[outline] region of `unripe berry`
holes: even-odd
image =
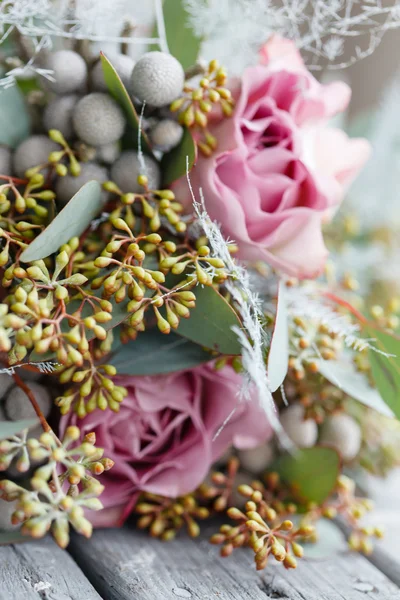
[[[56,129],[63,134],[64,138],[69,139],[73,137],[74,133],[72,121],[72,116],[74,108],[79,99],[79,95],[71,94],[72,95],[60,96],[55,97],[47,106],[43,115],[43,123],[46,130]]]
[[[79,90],[82,91],[86,83],[87,75],[87,68],[84,59],[77,53],[71,50],[58,50],[60,51],[49,53],[46,57],[43,66],[47,69],[53,71],[54,82],[49,80],[43,80],[46,87],[57,94],[68,94]]]
[[[27,170],[40,164],[48,163],[48,157],[51,152],[59,150],[59,146],[44,135],[35,135],[28,138],[21,143],[14,152],[13,161],[14,170],[17,176],[23,178]]]
[[[128,87],[130,79],[135,63],[131,57],[120,53],[107,53],[107,57],[117,73],[125,87]],[[103,92],[107,92],[108,90],[105,80],[101,60],[98,60],[95,64],[91,71],[91,83],[94,90]]]
[[[115,142],[121,138],[123,134],[125,126],[125,118],[121,108],[111,97],[106,94],[100,93],[92,93],[82,98],[77,104],[74,110],[73,119],[73,123],[75,131],[79,138],[88,144],[95,146],[99,146]]]
[[[361,442],[361,430],[358,424],[350,415],[344,414],[338,414],[330,417],[324,422],[320,438],[321,443],[327,444],[336,449],[345,461],[349,461],[355,458],[360,450]]]
[[[314,420],[308,419],[303,421],[304,411],[304,407],[299,404],[294,404],[282,412],[281,419],[281,424],[288,437],[292,440],[294,444],[300,447],[312,447],[316,442],[318,434],[318,429]]]
[[[139,175],[142,174],[142,168],[136,151],[124,151],[111,168],[111,178],[123,192],[132,192],[136,193],[143,192],[143,188],[139,185],[137,180]],[[146,173],[148,180],[149,189],[157,189],[160,184],[160,170],[158,165],[155,160],[147,156],[143,156]]]
[[[156,148],[164,152],[177,146],[182,139],[183,129],[181,125],[172,119],[166,119],[157,123],[153,129],[151,129],[149,136],[152,143]]]
[[[14,421],[21,419],[36,419],[36,414],[25,392],[20,387],[14,387],[5,399],[4,406],[7,417],[11,420]],[[51,409],[52,403],[51,397],[48,388],[34,382],[30,382],[29,386],[45,417],[48,417]]]
[[[107,169],[95,163],[81,163],[81,171],[79,176],[68,175],[58,178],[55,185],[56,198],[59,204],[64,205],[74,196],[84,184],[91,180],[95,180],[102,183],[108,179]],[[102,192],[104,201],[106,201],[108,196],[107,192]]]
[[[182,92],[185,78],[183,68],[179,61],[171,55],[161,52],[155,51],[144,54],[134,67],[130,80],[130,93],[141,101],[156,107],[161,107],[169,104],[179,96]]]

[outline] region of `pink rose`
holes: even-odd
[[[237,394],[242,378],[229,367],[216,371],[210,364],[192,370],[163,376],[145,377],[120,376],[115,378],[116,383],[127,388],[129,392],[122,404],[119,413],[97,410],[78,423],[84,434],[95,431],[97,440],[96,444],[105,449],[105,456],[115,461],[115,467],[100,477],[105,489],[101,497],[105,510],[89,515],[95,526],[115,526],[129,515],[141,490],[170,497],[174,497],[193,491],[205,478],[212,464],[232,445],[240,449],[256,447],[272,435],[272,430],[265,414],[256,400],[239,403]],[[76,415],[67,415],[60,420],[61,435],[67,426],[78,422]],[[233,410],[232,416],[215,439],[215,435]]]
[[[328,126],[329,118],[347,107],[351,91],[345,83],[338,82],[323,86],[306,70],[300,55],[291,41],[273,36],[261,51],[261,64],[247,69],[235,93],[236,105],[233,117],[211,125],[211,131],[218,139],[218,148],[211,158],[200,156],[190,176],[196,194],[200,186],[204,193],[206,208],[211,218],[220,223],[224,234],[239,243],[239,258],[251,261],[264,260],[276,269],[300,278],[317,276],[323,268],[327,253],[321,231],[322,222],[331,216],[340,204],[347,188],[369,156],[369,143],[362,139],[350,139],[341,131]],[[182,179],[175,185],[187,208],[192,209],[186,180]]]

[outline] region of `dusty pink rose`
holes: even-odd
[[[207,365],[192,370],[163,376],[147,377],[136,377],[122,376],[116,378],[116,382],[129,390],[129,394],[123,402],[119,413],[97,410],[78,423],[83,433],[95,432],[98,446],[105,449],[105,455],[115,461],[115,466],[101,477],[101,482],[106,486],[101,498],[106,510],[90,514],[90,518],[96,526],[114,526],[129,515],[140,491],[145,491],[172,497],[193,491],[205,478],[212,464],[231,445],[241,449],[255,447],[273,435],[264,411],[259,406],[257,400],[239,403],[237,395],[241,379],[229,366],[216,372],[212,366]],[[61,435],[66,427],[77,422],[76,416],[69,415],[61,418]],[[237,409],[214,441],[214,436],[234,409]]]
[[[224,233],[239,244],[239,257],[248,261],[264,260],[275,268],[288,274],[303,278],[317,276],[323,268],[327,253],[321,231],[322,222],[330,217],[341,202],[347,188],[369,155],[369,143],[362,139],[350,139],[341,131],[328,126],[329,118],[346,108],[350,97],[350,88],[343,82],[321,85],[307,70],[293,42],[274,36],[261,51],[261,64],[246,69],[236,93],[236,106],[233,117],[211,126],[211,130],[218,140],[218,148],[211,158],[200,157],[191,174],[191,181],[196,193],[201,186],[204,194],[206,207],[210,217],[220,223]],[[182,179],[176,184],[189,210],[191,205],[186,181]]]

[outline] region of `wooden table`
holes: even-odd
[[[301,560],[297,569],[289,572],[273,561],[263,573],[256,572],[250,551],[239,549],[228,559],[220,559],[217,547],[211,546],[207,540],[216,527],[215,523],[206,526],[200,539],[192,540],[183,536],[174,542],[162,543],[128,525],[120,530],[98,530],[89,541],[75,535],[67,551],[60,550],[50,537],[40,541],[31,541],[23,544],[0,547],[0,600],[152,600],[177,600],[182,599],[205,600],[400,600],[400,557],[397,561],[390,553],[392,548],[381,544],[368,559],[345,550],[326,559]]]

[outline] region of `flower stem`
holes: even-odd
[[[25,393],[28,397],[36,413],[45,432],[52,432],[52,429],[48,423],[39,406],[32,391],[26,383],[21,379],[17,373],[14,373],[12,376],[15,382]]]

